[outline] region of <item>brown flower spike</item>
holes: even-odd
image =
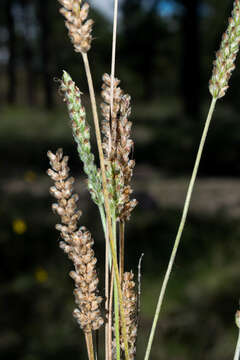
[[[117,218],[122,221],[130,220],[130,215],[137,203],[136,199],[130,200],[130,196],[132,192],[130,184],[135,164],[135,160],[130,160],[130,155],[132,151],[134,143],[130,137],[132,124],[128,119],[131,113],[130,101],[131,99],[128,94],[124,94],[122,90],[119,86],[120,82],[117,78],[114,79],[113,88],[113,109],[110,117],[110,113],[111,77],[107,74],[103,74],[102,97],[104,101],[101,105],[103,119],[102,123],[103,143],[104,153],[106,161],[106,166],[109,188],[109,192],[111,196],[115,201]]]
[[[136,349],[137,327],[137,316],[136,312],[137,306],[137,297],[135,291],[135,282],[133,281],[134,275],[132,271],[130,272],[125,272],[123,276],[122,288],[123,294],[123,298],[125,315],[126,323],[127,337],[129,348],[129,356],[130,360],[134,360],[136,353]],[[120,342],[121,350],[124,351],[124,343],[123,338],[121,333],[120,336]],[[116,359],[116,338],[113,341],[113,350],[114,356]]]
[[[89,231],[84,226],[77,230],[77,222],[81,215],[81,211],[77,210],[77,205],[78,195],[73,193],[73,188],[74,178],[69,178],[68,157],[63,157],[62,149],[58,149],[55,155],[50,150],[47,154],[50,160],[51,169],[48,169],[48,175],[55,181],[55,186],[50,188],[50,193],[56,198],[58,202],[52,205],[53,211],[57,212],[61,219],[61,224],[57,224],[56,227],[59,230],[64,241],[60,241],[60,246],[68,255],[73,262],[75,270],[70,272],[70,276],[75,282],[75,288],[74,293],[75,297],[75,301],[78,307],[74,310],[73,315],[76,319],[79,325],[85,333],[98,329],[103,324],[103,320],[100,314],[100,305],[102,301],[101,297],[96,295],[97,291],[98,279],[95,267],[97,261],[94,256],[94,252],[92,246],[94,242]]]
[[[74,46],[75,51],[82,53],[87,53],[91,47],[92,35],[91,35],[93,23],[92,19],[87,20],[89,9],[89,5],[85,1],[82,5],[82,0],[58,0],[61,5],[64,6],[60,9],[60,13],[66,18],[65,24],[68,30],[70,38]]]

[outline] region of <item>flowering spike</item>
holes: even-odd
[[[79,155],[84,165],[84,170],[88,177],[88,188],[91,194],[93,201],[99,206],[103,204],[102,186],[100,174],[94,162],[94,156],[91,151],[90,136],[90,130],[88,125],[86,121],[86,116],[85,109],[81,102],[81,92],[72,80],[69,74],[64,70],[60,87],[60,91],[62,92],[64,99],[67,105],[72,125],[73,133],[74,138],[77,144]]]
[[[87,20],[89,9],[89,4],[85,2],[81,6],[82,0],[58,0],[63,7],[60,9],[60,13],[64,16],[66,20],[65,24],[68,30],[69,36],[74,46],[75,51],[78,52],[84,53],[88,52],[91,46],[92,37],[91,32],[92,32],[93,20]]]
[[[57,199],[57,203],[53,204],[52,209],[61,217],[61,224],[56,224],[56,229],[60,231],[63,241],[60,242],[60,246],[63,250],[73,262],[75,271],[71,271],[69,275],[75,282],[75,288],[74,292],[77,308],[73,311],[73,315],[84,332],[88,332],[92,330],[96,330],[103,324],[103,320],[100,314],[100,305],[102,298],[97,295],[97,291],[98,280],[95,266],[97,261],[94,256],[94,252],[92,246],[94,242],[89,231],[84,226],[77,230],[77,223],[81,215],[81,211],[77,209],[76,203],[79,197],[76,194],[72,195],[73,191],[73,185],[74,179],[69,177],[69,169],[67,165],[68,158],[64,156],[61,148],[54,155],[50,150],[47,154],[50,160],[51,169],[48,170],[48,175],[55,181],[55,186],[51,187],[51,194]]]
[[[228,83],[231,76],[232,72],[235,68],[234,64],[237,54],[239,50],[240,36],[240,0],[235,0],[231,18],[229,18],[229,23],[228,27],[226,31],[223,35],[221,45],[219,50],[216,54],[216,59],[214,62],[214,66],[213,70],[212,77],[209,83],[209,88],[210,92],[214,98],[218,99],[224,96],[229,86]]]

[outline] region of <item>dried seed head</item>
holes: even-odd
[[[48,169],[48,175],[52,178],[56,185],[50,188],[51,195],[55,197],[59,201],[53,205],[53,210],[61,217],[61,221],[63,225],[58,226],[57,229],[61,232],[61,236],[67,241],[70,234],[77,229],[77,222],[81,215],[81,211],[76,211],[77,206],[76,203],[78,197],[75,193],[73,196],[73,188],[74,178],[68,178],[69,176],[68,157],[63,157],[62,149],[58,149],[55,155],[49,150],[47,154],[50,160],[50,164],[53,169]]]
[[[123,176],[123,184],[120,201],[119,200],[118,209],[119,217],[121,221],[125,221],[130,219],[131,212],[137,204],[137,200],[130,200],[130,196],[132,192],[131,186],[130,185],[133,173],[133,170],[135,165],[135,161],[129,159],[134,145],[133,141],[130,137],[132,124],[128,119],[131,113],[131,109],[130,104],[131,98],[127,94],[122,97],[121,101],[119,122],[118,131],[117,156],[117,158],[121,165]]]
[[[234,64],[237,54],[239,50],[240,36],[240,0],[235,0],[231,18],[229,18],[229,23],[228,27],[226,31],[223,35],[221,45],[219,50],[216,54],[216,60],[214,61],[214,65],[212,77],[209,83],[209,88],[210,92],[214,98],[218,99],[224,96],[228,87],[228,83],[231,76],[232,72],[235,68]]]
[[[126,324],[127,332],[129,347],[129,351],[130,359],[134,359],[136,351],[136,347],[137,325],[137,297],[134,289],[135,287],[135,282],[133,281],[134,275],[132,272],[125,272],[123,278],[122,291],[123,289],[123,300],[125,312]],[[124,350],[124,343],[122,339],[122,344],[121,346]]]
[[[65,24],[68,30],[69,36],[74,46],[75,51],[78,52],[84,53],[88,52],[91,46],[92,37],[91,32],[92,32],[93,20],[87,20],[89,9],[89,4],[84,1],[83,5],[81,0],[58,0],[63,7],[60,9],[60,13],[64,16],[66,20]]]
[[[103,77],[102,93],[101,94],[104,101],[101,105],[102,114],[104,119],[102,123],[103,142],[103,146],[105,157],[109,159],[113,158],[116,150],[117,132],[117,127],[118,115],[120,108],[120,104],[123,93],[121,89],[118,85],[120,84],[120,80],[114,77],[113,86],[113,105],[112,112],[110,115],[111,93],[111,78],[109,74],[104,74]]]
[[[69,176],[69,169],[67,165],[68,158],[63,156],[62,148],[54,154],[49,150],[48,155],[52,169],[48,169],[48,175],[55,181],[55,186],[50,188],[50,192],[59,202],[52,204],[52,209],[61,217],[61,224],[56,224],[56,229],[59,230],[64,241],[60,241],[60,246],[63,250],[73,262],[75,271],[71,271],[69,275],[75,281],[75,291],[74,289],[75,301],[78,307],[74,310],[73,315],[84,332],[98,329],[104,323],[100,313],[100,306],[102,299],[98,294],[97,286],[98,284],[98,279],[95,267],[97,261],[94,256],[94,252],[92,248],[94,242],[89,231],[84,226],[77,230],[77,223],[81,215],[81,211],[77,209],[78,194],[72,195],[73,189],[74,178]]]
[[[92,250],[93,240],[89,231],[83,228],[74,234],[74,239],[75,245],[70,253],[72,258],[77,257],[78,261],[74,263],[75,267],[75,271],[71,271],[69,275],[72,277],[75,282],[75,287],[74,294],[76,303],[78,308],[74,310],[73,315],[84,332],[98,329],[103,324],[103,320],[100,313],[100,305],[102,301],[101,297],[97,295],[97,291],[98,279],[95,267],[97,261],[94,255],[94,251]]]
[[[129,159],[133,148],[133,141],[130,137],[132,123],[128,119],[131,113],[130,101],[131,99],[129,95],[124,95],[122,90],[119,86],[120,82],[117,78],[114,79],[113,86],[113,107],[112,112],[110,115],[111,91],[111,77],[107,74],[103,74],[102,96],[104,101],[101,105],[101,107],[103,118],[102,124],[103,144],[104,153],[106,161],[106,174],[108,186],[108,190],[110,197],[110,202],[112,210],[115,210],[118,220],[124,221],[129,220],[131,212],[137,203],[136,200],[130,200],[130,195],[132,192],[130,185],[131,180],[135,163],[134,161]]]
[[[137,297],[135,291],[135,283],[133,280],[134,276],[133,272],[124,272],[123,277],[122,286],[123,302],[125,317],[126,324],[127,338],[129,349],[129,356],[130,360],[132,360],[135,358],[136,350],[137,326]],[[121,323],[120,326],[120,343],[121,349],[124,353],[124,341],[123,337]],[[113,352],[115,355],[116,342],[114,338],[113,345]]]

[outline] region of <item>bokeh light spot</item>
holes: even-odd
[[[12,223],[12,227],[14,232],[18,235],[20,235],[24,234],[27,230],[27,225],[25,221],[21,219],[14,219]]]

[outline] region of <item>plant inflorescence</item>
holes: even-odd
[[[105,294],[99,292],[96,268],[96,259],[93,248],[94,241],[89,230],[79,224],[81,213],[77,205],[78,195],[73,193],[74,178],[69,176],[68,159],[60,148],[56,153],[48,152],[51,167],[47,173],[55,183],[50,189],[51,194],[58,200],[51,207],[61,218],[61,224],[55,225],[61,236],[60,246],[73,263],[74,269],[69,275],[74,280],[75,286],[74,293],[76,306],[73,315],[85,335],[87,349],[89,360],[96,360],[92,331],[97,331],[105,324],[105,360],[119,359],[133,360],[136,356],[138,300],[133,271],[125,271],[125,254],[124,250],[125,234],[125,223],[130,220],[130,216],[137,203],[131,196],[133,191],[131,185],[135,162],[132,158],[134,145],[131,136],[131,97],[120,88],[120,80],[115,77],[115,60],[117,5],[119,1],[115,0],[112,69],[110,74],[103,74],[102,101],[98,112],[87,52],[91,49],[93,21],[88,18],[89,4],[81,0],[58,0],[62,6],[60,12],[64,17],[69,36],[76,52],[81,54],[87,77],[100,164],[99,170],[91,149],[90,128],[86,120],[86,114],[81,97],[81,93],[69,74],[65,70],[60,81],[60,89],[63,99],[66,104],[71,122],[73,136],[87,179],[88,188],[92,199],[99,209],[105,240]],[[160,292],[152,327],[146,349],[145,360],[149,359],[157,323],[170,276],[185,224],[192,194],[207,134],[217,100],[225,95],[240,43],[240,1],[236,0],[228,27],[222,38],[220,49],[217,53],[209,88],[212,99],[196,158],[185,201],[182,216],[170,259]],[[237,360],[240,348],[238,343],[235,355]],[[104,301],[105,315],[101,312],[101,305]],[[99,112],[102,120],[100,125]]]

